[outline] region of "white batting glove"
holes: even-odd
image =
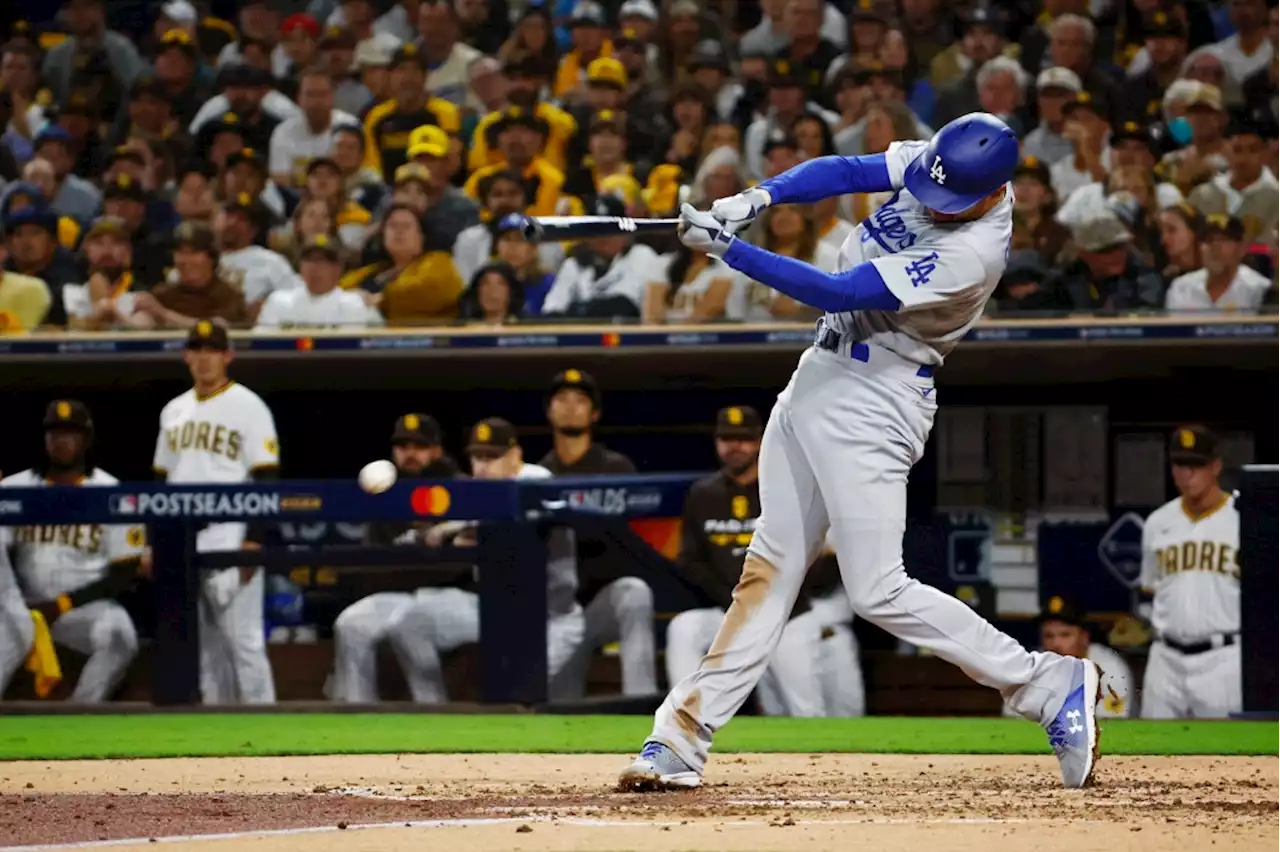
[[[723,257],[736,238],[713,213],[698,211],[691,205],[686,203],[682,206],[678,230],[679,238],[684,245],[695,251],[699,251]]]
[[[734,234],[753,220],[773,203],[770,194],[762,188],[756,187],[732,196],[715,201],[711,207],[711,213],[724,223],[725,229],[729,234]]]

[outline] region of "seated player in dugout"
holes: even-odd
[[[548,124],[548,134],[539,153],[550,164],[563,172],[567,167],[566,151],[570,140],[578,131],[577,122],[568,112],[553,104],[539,99],[547,84],[547,77],[542,65],[535,57],[518,55],[508,59],[502,69],[507,82],[507,101],[511,106],[530,111]],[[467,162],[468,172],[474,172],[487,166],[499,166],[507,163],[504,155],[489,144],[489,128],[503,117],[504,110],[491,112],[481,118],[474,130]]]
[[[426,69],[425,59],[414,44],[404,44],[393,54],[389,67],[390,99],[372,108],[365,117],[365,166],[386,178],[407,161],[410,134],[414,129],[427,124],[437,125],[447,133],[456,135],[461,127],[457,108],[447,101],[429,96],[425,89]]]
[[[414,594],[412,603],[394,618],[388,637],[403,666],[414,702],[436,704],[448,701],[440,655],[480,640],[479,595],[467,587],[421,588]],[[547,677],[554,679],[574,651],[583,643],[583,613],[575,595],[577,585],[573,530],[563,527],[547,529]],[[498,417],[477,422],[471,433],[467,448],[472,474],[477,480],[550,479],[551,473],[542,466],[525,463],[514,426]],[[456,521],[441,524],[455,544],[468,546],[476,544],[476,522]]]
[[[1143,527],[1141,587],[1152,595],[1151,622],[1156,638],[1152,643],[1144,676],[1141,710],[1142,718],[1223,718],[1242,709],[1242,652],[1240,640],[1240,519],[1234,495],[1221,488],[1223,465],[1218,436],[1204,425],[1190,423],[1173,430],[1169,450],[1172,478],[1180,496],[1149,515]]]
[[[1121,655],[1103,643],[1093,641],[1085,614],[1070,599],[1056,595],[1049,598],[1036,620],[1040,648],[1046,651],[1092,661],[1101,669],[1102,701],[1096,712],[1100,717],[1125,718],[1136,716],[1134,682],[1131,668]],[[1006,703],[1003,715],[1018,716]]]
[[[72,702],[95,703],[109,700],[137,652],[138,635],[127,611],[115,600],[132,586],[145,549],[145,528],[135,525],[45,524],[0,528],[0,697],[20,666],[34,674],[36,696],[47,697],[63,677],[55,646],[64,646],[89,657],[69,698]],[[48,405],[43,421],[46,461],[0,480],[0,487],[38,488],[48,486],[112,486],[119,480],[93,464],[89,456],[94,437],[94,424],[86,404],[75,400],[57,400]]]
[[[685,501],[677,566],[683,574],[704,593],[711,606],[686,610],[672,618],[667,631],[665,658],[668,682],[674,684],[696,670],[704,654],[719,654],[713,643],[735,591],[760,510],[758,464],[764,421],[755,409],[745,406],[722,408],[715,421],[715,448],[722,470],[694,483]],[[860,715],[864,709],[863,686],[856,641],[849,626],[853,619],[850,605],[836,598],[819,608],[811,597],[820,576],[823,588],[834,585],[841,596],[834,557],[820,556],[782,631],[782,637],[755,694],[764,714],[793,716]]]
[[[627,574],[629,560],[618,539],[630,533],[624,521],[577,534],[578,601],[584,606],[585,632],[581,643],[550,686],[553,699],[570,700],[583,697],[590,663],[597,650],[616,642],[621,665],[623,695],[632,696],[654,694],[656,688],[652,590],[644,580]],[[584,371],[569,368],[553,378],[546,410],[553,434],[553,448],[538,463],[558,476],[628,475],[637,472],[632,460],[593,440],[592,430],[601,415],[601,392],[595,380]]]
[[[533,111],[511,106],[486,129],[489,146],[498,151],[505,163],[482,167],[471,174],[464,187],[465,194],[473,200],[478,200],[480,183],[491,174],[505,170],[512,170],[523,178],[530,203],[525,212],[530,216],[581,215],[582,208],[581,201],[565,192],[565,174],[540,155],[550,131],[548,123]]]
[[[327,686],[326,696],[339,703],[370,703],[378,701],[377,646],[389,638],[392,628],[414,602],[416,591],[380,591],[364,595],[341,611],[333,626],[335,654],[333,675]],[[408,413],[396,419],[391,436],[391,458],[400,479],[452,479],[460,474],[458,464],[444,451],[442,430],[435,418],[421,413]],[[377,546],[438,546],[443,536],[432,533],[439,524],[428,521],[380,522],[366,524],[364,543]],[[348,600],[357,596],[361,581],[360,574],[351,574],[343,586]],[[414,682],[409,662],[393,644],[403,671],[412,686]],[[459,582],[470,583],[471,565],[465,565]]]

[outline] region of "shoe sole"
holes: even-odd
[[[1084,694],[1088,695],[1092,692],[1094,699],[1085,715],[1086,731],[1090,745],[1090,761],[1083,778],[1077,788],[1083,788],[1093,785],[1093,773],[1097,763],[1100,759],[1100,743],[1101,733],[1097,721],[1096,709],[1098,702],[1102,700],[1101,689],[1101,671],[1096,663],[1086,661],[1084,684]]]
[[[662,775],[655,771],[638,768],[629,768],[621,774],[617,786],[618,792],[659,792],[663,791],[693,789],[701,786],[701,776],[691,771],[666,775]]]

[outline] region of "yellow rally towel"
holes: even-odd
[[[62,680],[62,672],[48,625],[43,615],[37,611],[30,611],[35,627],[35,634],[32,648],[24,667],[35,675],[35,690],[38,697],[47,698]]]

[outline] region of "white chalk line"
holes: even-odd
[[[719,828],[757,828],[780,824],[778,819],[723,819],[716,821],[712,818],[693,820],[612,820],[592,818],[569,818],[544,815],[513,817],[459,818],[415,821],[398,821],[347,825],[345,829],[334,825],[277,829],[268,829],[210,834],[169,835],[85,841],[66,843],[0,847],[0,852],[61,852],[65,850],[101,849],[131,845],[177,843],[224,840],[240,840],[337,832],[401,828],[432,829],[511,824],[532,822],[562,824],[588,828],[656,828],[687,825],[712,826]],[[1018,818],[958,818],[936,819],[886,818],[793,820],[787,826],[876,825],[951,825],[1024,824],[1038,821]],[[1072,824],[1104,824],[1103,820],[1073,820]]]

